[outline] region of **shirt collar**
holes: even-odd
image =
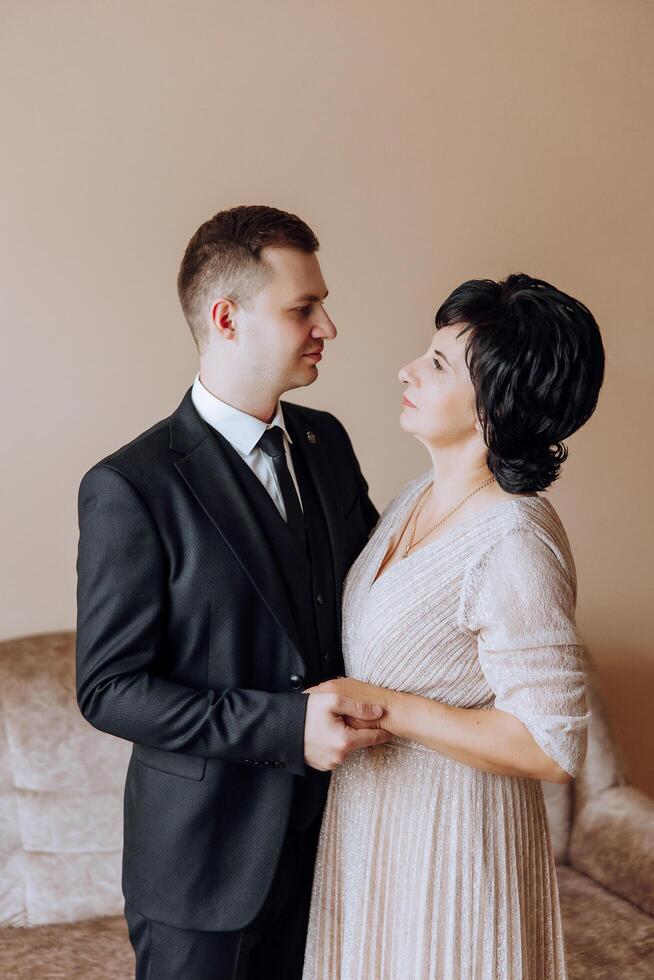
[[[264,432],[276,425],[281,428],[288,442],[293,444],[285,423],[281,403],[278,402],[275,414],[271,422],[267,424],[259,419],[227,404],[208,390],[202,383],[199,371],[195,377],[191,393],[192,401],[199,415],[229,441],[231,445],[244,455],[248,455],[253,451]]]

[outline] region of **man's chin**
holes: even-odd
[[[315,381],[319,374],[318,365],[309,360],[305,360],[302,369],[301,375],[303,379],[300,383],[302,385],[307,385]]]
[[[287,381],[285,390],[289,390],[310,385],[317,379],[319,374],[317,365],[308,363],[301,370],[294,373]]]

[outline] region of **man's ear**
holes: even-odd
[[[213,302],[211,309],[211,318],[214,326],[223,339],[230,340],[234,340],[236,336],[236,317],[237,307],[235,303],[231,300],[221,297]]]

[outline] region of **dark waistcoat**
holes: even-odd
[[[307,550],[302,547],[281,516],[269,493],[249,467],[234,451],[230,453],[237,476],[273,552],[277,558],[279,574],[287,596],[306,668],[306,674],[297,676],[297,688],[302,689],[344,673],[337,604],[341,598],[336,593],[330,541],[324,514],[309,471],[295,445],[290,450],[299,487],[307,532]],[[302,829],[317,815],[324,803],[330,775],[307,767],[306,776],[296,776],[290,820],[292,826]]]

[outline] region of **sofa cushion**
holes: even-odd
[[[16,860],[22,849],[18,811],[18,803],[14,785],[8,752],[7,735],[1,712],[2,708],[0,700],[0,925],[24,925],[25,913],[25,887],[23,878],[16,866]]]
[[[568,973],[568,980],[609,980],[650,980],[654,975],[654,920],[636,907],[569,866],[561,866],[556,869],[564,930]]]
[[[615,786],[595,794],[582,808],[575,821],[569,851],[570,863],[576,869],[629,901],[654,917],[654,801],[633,786]]]
[[[122,913],[123,899],[120,884],[122,842],[122,801],[125,772],[132,744],[93,729],[80,714],[75,695],[75,633],[68,631],[1,642],[0,648],[0,925],[33,926]]]
[[[41,977],[50,980],[127,980],[134,977],[135,963],[124,916],[88,920],[77,923],[36,927],[30,930],[0,929],[0,961],[2,975],[13,980],[34,980]]]

